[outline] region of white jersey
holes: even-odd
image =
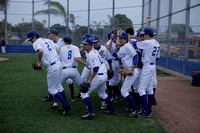
[[[56,44],[55,47],[57,51],[60,47],[61,47],[65,45],[65,44],[62,38],[59,38],[58,42],[55,42],[55,40],[52,41]]]
[[[121,47],[120,48],[117,54],[118,56],[118,58],[120,58],[123,64],[123,68],[125,69],[129,69],[129,70],[132,68],[133,64],[133,57],[137,54],[134,48],[128,43],[125,44]]]
[[[62,66],[65,67],[69,67],[78,66],[78,64],[76,60],[75,59],[75,58],[80,57],[81,57],[80,52],[78,47],[73,45],[65,45],[61,47],[60,50],[60,59],[62,63]]]
[[[44,65],[48,66],[49,65],[55,61],[59,60],[59,57],[56,51],[55,45],[51,40],[42,38],[38,38],[33,44],[33,47],[36,52],[40,49],[44,50],[43,51],[42,61]]]
[[[91,50],[87,55],[87,63],[89,67],[91,70],[91,72],[93,72],[93,68],[98,67],[99,67],[98,73],[107,73],[107,70],[102,58],[101,57],[98,52],[99,51],[93,50]]]
[[[146,40],[139,42],[136,43],[137,47],[138,48],[143,50],[142,55],[142,61],[144,64],[147,63],[156,63],[156,58],[160,58],[160,46],[158,42],[154,39],[149,39],[151,40]]]
[[[101,57],[104,61],[104,64],[106,60],[110,60],[111,58],[111,54],[107,49],[105,46],[102,45],[101,44],[99,49],[95,49],[93,46],[92,49],[98,51],[99,53],[102,49],[104,52],[100,55]]]
[[[116,51],[116,43],[112,42],[111,50],[114,52]],[[109,40],[106,44],[109,46],[111,40]],[[114,56],[110,56],[112,57],[110,58],[115,60],[116,58]]]
[[[131,39],[133,42],[138,41],[134,38],[131,38]],[[128,42],[132,47],[133,44],[128,41]]]

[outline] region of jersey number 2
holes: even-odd
[[[44,43],[47,45],[47,48],[50,52],[52,50],[50,41],[49,43],[47,42]]]

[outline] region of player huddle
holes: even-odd
[[[117,28],[108,33],[108,40],[105,44],[101,45],[99,35],[91,35],[87,33],[83,36],[82,44],[83,48],[79,48],[72,44],[72,38],[67,35],[61,39],[49,37],[53,40],[41,38],[35,30],[32,30],[27,33],[28,40],[32,42],[34,50],[38,53],[38,60],[35,65],[36,66],[40,67],[42,62],[47,68],[47,79],[48,89],[50,96],[54,96],[54,103],[51,108],[54,109],[58,106],[56,101],[59,100],[62,104],[62,108],[58,109],[61,114],[65,115],[70,111],[71,107],[67,100],[63,86],[61,85],[67,81],[69,85],[74,82],[79,86],[80,96],[84,101],[88,112],[80,117],[83,119],[87,119],[95,117],[95,113],[89,95],[96,89],[101,100],[101,109],[108,109],[104,111],[106,114],[115,115],[116,113],[112,103],[118,102],[124,98],[128,102],[127,106],[124,110],[128,112],[128,117],[149,118],[152,114],[152,104],[154,100],[155,89],[157,84],[156,77],[156,62],[160,57],[160,47],[158,42],[154,38],[154,32],[152,28],[148,27],[142,32],[138,32],[135,38],[133,28],[127,28],[124,32]],[[85,66],[80,76],[80,74],[77,69],[78,63]],[[74,90],[70,88],[72,100],[75,101],[74,96]],[[54,34],[57,33],[57,29],[51,29],[50,33]],[[81,59],[82,57],[86,58],[86,63]],[[86,90],[82,87],[86,87]]]

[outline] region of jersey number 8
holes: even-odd
[[[69,50],[68,53],[68,59],[71,59],[72,55],[72,50]]]

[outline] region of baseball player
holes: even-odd
[[[80,74],[77,69],[78,64],[76,63],[78,62],[83,65],[87,67],[88,67],[86,63],[81,60],[81,57],[79,49],[77,46],[72,45],[72,40],[70,36],[66,35],[67,36],[64,36],[63,40],[65,44],[65,46],[60,47],[58,51],[58,54],[60,58],[62,65],[62,69],[61,84],[65,83],[67,79],[71,78],[79,87],[81,83],[81,81],[82,83]]]
[[[82,72],[81,77],[82,82],[83,82],[87,81],[87,77],[88,77],[90,73],[90,69],[89,69],[86,67],[84,67]],[[92,38],[91,34],[87,33],[85,33],[83,37],[83,41],[84,40],[87,38],[93,39]],[[82,57],[86,58],[87,53],[86,52],[83,48],[81,51],[82,55]],[[81,96],[79,92],[76,96],[76,97],[80,97]]]
[[[86,81],[87,81],[87,77],[88,77],[90,73],[90,69],[89,69],[86,67],[84,67],[81,75],[81,78],[83,82]],[[84,40],[88,38],[88,39],[92,39],[92,38],[91,34],[87,33],[85,35],[84,33],[83,40]],[[81,53],[83,53],[83,56],[84,54],[87,59],[87,52],[85,51]],[[84,48],[83,50],[85,50]]]
[[[135,99],[137,105],[140,109],[139,108],[140,112],[142,109],[140,105],[140,97],[138,91],[138,87],[140,79],[141,72],[142,66],[141,57],[142,51],[139,49],[138,49],[133,45],[132,44],[137,42],[138,41],[142,41],[142,39],[140,39],[143,34],[142,32],[138,32],[136,36],[136,37],[138,40],[135,39],[134,33],[134,29],[132,28],[128,28],[124,31],[128,34],[129,38],[129,44],[130,44],[133,46],[137,53],[139,58],[139,61],[137,67],[138,71],[138,75],[135,80],[132,87],[132,93],[131,93],[134,98],[134,101]],[[128,105],[125,109],[125,111],[132,112],[133,108],[131,107],[129,103],[128,104]]]
[[[56,45],[56,50],[58,51],[59,48],[65,45],[65,43],[64,43],[62,38],[59,38],[58,33],[59,32],[55,29],[51,29],[50,32],[48,32],[49,37],[52,41],[53,39],[53,41]],[[71,94],[71,100],[72,102],[76,101],[74,94],[74,89],[73,80],[69,78],[66,82],[70,85],[69,86]],[[52,107],[56,107],[57,103],[55,98],[54,100],[54,103]]]
[[[154,98],[152,102],[152,105],[157,105],[157,100],[156,102],[155,94],[157,86],[157,79],[156,72],[155,70],[153,81],[153,88],[154,94]],[[151,20],[151,16],[148,16],[146,19],[146,23],[145,27],[149,27],[149,24]],[[152,39],[155,39],[155,36],[158,34],[154,33],[154,37],[152,37]],[[158,57],[157,59],[158,61],[160,57]]]
[[[60,47],[64,46],[64,44],[63,39],[58,37],[58,31],[55,29],[51,29],[49,33],[48,31],[48,35],[51,40],[55,43],[55,47],[57,51]],[[75,99],[74,92],[74,88],[73,81],[70,79],[68,79],[67,82],[69,85],[70,90],[71,94],[71,100],[72,102],[76,101]],[[43,99],[41,100],[45,101],[49,101],[53,100],[53,98],[51,94],[50,94]],[[51,109],[57,108],[58,104],[57,106],[57,100],[58,99],[54,98],[54,102],[51,108],[53,108]]]
[[[127,99],[127,101],[131,104],[134,109],[134,111],[128,115],[130,116],[128,117],[132,117],[137,115],[138,107],[135,102],[135,101],[131,95],[129,94],[130,90],[131,87],[136,78],[137,78],[138,74],[138,70],[136,66],[137,66],[138,62],[138,56],[136,52],[132,46],[128,43],[128,34],[124,32],[121,32],[119,36],[119,42],[120,48],[118,52],[119,53],[114,52],[107,46],[108,49],[112,54],[114,56],[117,58],[120,58],[123,64],[123,68],[129,70],[129,74],[125,77],[121,90],[121,93],[123,97]]]
[[[71,106],[67,101],[66,95],[64,90],[60,82],[61,67],[62,67],[59,57],[56,50],[55,45],[52,41],[48,39],[40,38],[39,34],[34,30],[30,30],[27,34],[27,36],[28,40],[32,42],[34,50],[38,53],[38,60],[36,64],[36,66],[41,66],[41,62],[43,62],[44,65],[47,66],[47,79],[48,89],[49,93],[58,99],[63,105],[63,107],[58,111],[62,113],[62,115],[66,115],[67,113],[71,108]]]
[[[143,69],[142,67],[141,77],[139,85],[138,91],[140,95],[144,110],[141,114],[138,115],[139,118],[147,118],[151,117],[152,106],[152,102],[154,97],[153,86],[153,82],[154,76],[156,69],[156,65],[155,67],[156,60],[160,54],[160,47],[158,42],[154,39],[151,39],[154,37],[154,33],[152,28],[151,28],[148,27],[144,29],[144,36],[145,40],[140,42],[138,42],[136,43],[136,47],[143,50],[142,55]],[[147,100],[147,95],[148,93],[148,103]],[[147,91],[147,94],[146,93]]]
[[[120,99],[121,95],[119,89],[120,76],[119,73],[119,63],[117,58],[113,56],[112,57],[112,70],[114,71],[114,75],[113,76],[109,81],[108,94],[110,98],[111,96],[111,101],[116,102]],[[106,44],[111,50],[116,52],[118,51],[117,38],[117,32],[115,28],[114,30],[112,30],[111,38]],[[118,99],[117,97],[118,94]]]
[[[105,91],[106,91],[107,72],[107,71],[106,67],[101,57],[97,51],[93,50],[92,49],[93,42],[92,40],[87,38],[83,41],[84,47],[87,53],[87,63],[92,72],[92,73],[88,81],[90,83],[90,87],[87,93],[81,93],[81,96],[88,108],[88,113],[80,117],[83,119],[94,117],[95,115],[90,99],[89,94],[95,90],[96,88],[99,96],[99,97],[105,100],[108,106],[109,110],[105,111],[105,113],[110,114],[116,114],[116,113],[112,104],[109,97],[108,96]]]
[[[93,45],[92,49],[95,50],[97,50],[101,57],[103,61],[106,66],[107,70],[112,70],[112,64],[111,55],[110,53],[105,46],[99,44],[100,42],[99,36],[97,35],[93,35],[92,37],[93,41]],[[101,109],[106,109],[107,105],[105,101],[103,99],[101,102]]]

